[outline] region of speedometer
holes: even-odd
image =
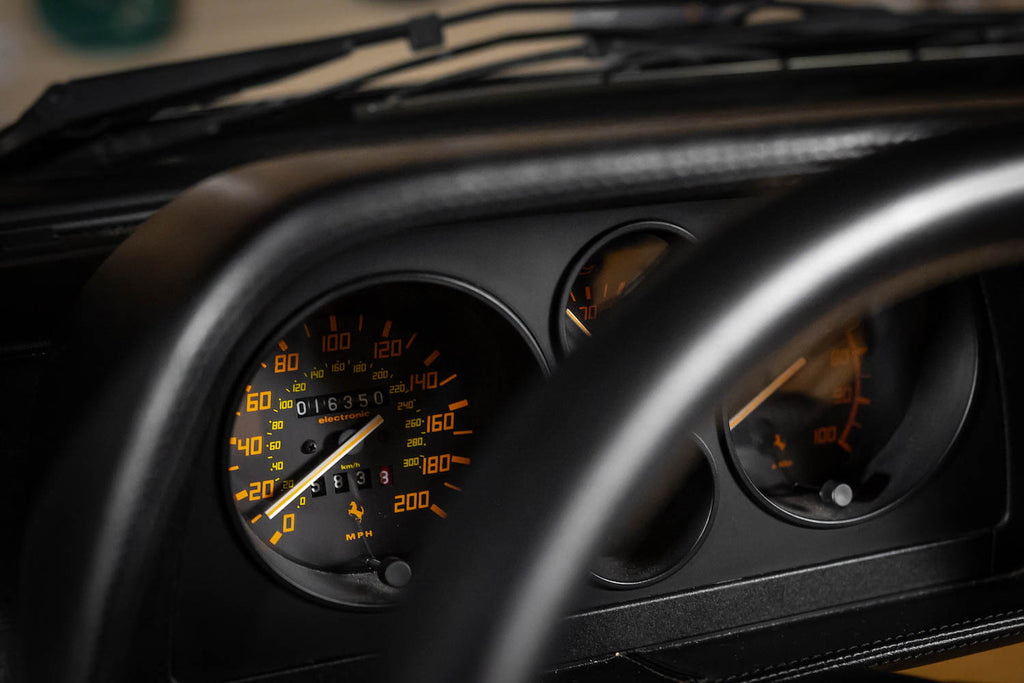
[[[428,525],[443,522],[460,495],[473,462],[480,415],[492,413],[529,360],[514,335],[495,339],[496,325],[468,327],[460,317],[490,318],[510,329],[509,320],[477,297],[459,297],[439,286],[421,282],[413,289],[390,284],[335,299],[298,318],[276,336],[254,364],[235,405],[227,438],[227,483],[233,506],[246,534],[269,564],[294,584],[334,601],[359,604],[382,601],[411,581],[417,550]],[[481,359],[480,348],[496,349],[503,357]],[[459,314],[437,308],[457,303]],[[423,306],[413,303],[426,295]]]

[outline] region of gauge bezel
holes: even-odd
[[[699,522],[695,532],[686,537],[675,537],[670,551],[671,557],[661,566],[658,572],[641,580],[633,581],[611,578],[600,573],[599,569],[592,568],[589,573],[592,581],[604,588],[627,590],[642,588],[663,581],[682,569],[698,552],[708,537],[718,511],[720,502],[720,479],[719,468],[707,443],[697,433],[690,433],[689,440],[703,458],[710,475],[710,501],[703,520]],[[663,510],[659,515],[665,514]]]
[[[787,507],[763,492],[751,479],[737,456],[728,424],[728,405],[721,405],[716,418],[719,438],[730,467],[748,496],[763,509],[785,521],[801,526],[816,528],[839,528],[867,522],[886,514],[909,499],[933,478],[954,448],[972,414],[981,370],[981,332],[975,296],[968,286],[962,284],[948,286],[919,296],[935,297],[944,304],[941,331],[947,341],[957,338],[953,343],[931,343],[926,351],[931,360],[922,364],[922,373],[916,378],[912,397],[906,413],[893,434],[876,459],[893,458],[897,452],[903,452],[903,459],[908,462],[921,452],[938,453],[928,461],[928,467],[916,477],[912,484],[884,503],[861,514],[839,519],[821,519],[803,515]],[[937,370],[939,363],[930,357],[944,353],[954,367],[953,389],[955,401],[950,401]],[[921,429],[921,423],[931,427],[937,423],[947,425],[946,429]],[[940,416],[925,419],[928,414]]]
[[[556,290],[558,293],[552,313],[552,335],[555,341],[554,346],[561,358],[569,357],[573,350],[566,335],[563,320],[564,311],[568,305],[571,290],[581,268],[597,253],[611,242],[625,235],[643,232],[670,236],[671,241],[695,244],[697,240],[692,233],[680,226],[660,219],[644,219],[615,226],[606,230],[583,246],[565,269]]]
[[[392,606],[407,589],[390,587],[368,574],[342,574],[330,572],[299,563],[271,550],[243,521],[232,503],[232,492],[226,470],[223,466],[225,454],[222,444],[226,443],[234,422],[234,407],[242,399],[245,383],[262,357],[285,335],[322,308],[382,287],[395,286],[415,287],[425,285],[438,289],[431,297],[447,296],[464,297],[492,313],[495,321],[503,321],[517,334],[506,337],[511,345],[517,337],[521,342],[527,357],[532,357],[536,365],[538,379],[550,376],[551,368],[539,344],[523,321],[503,302],[480,288],[452,277],[427,272],[394,272],[357,280],[334,287],[293,308],[282,323],[273,326],[251,353],[234,380],[234,387],[222,416],[213,464],[217,471],[222,510],[238,533],[238,540],[249,556],[255,558],[259,566],[276,581],[303,596],[334,607],[361,610],[375,610]]]

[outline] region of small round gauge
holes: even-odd
[[[270,567],[294,584],[322,598],[348,604],[371,604],[388,600],[412,579],[417,549],[428,525],[447,520],[476,457],[476,435],[511,387],[538,370],[536,356],[508,318],[478,296],[427,282],[386,284],[335,297],[298,318],[276,335],[251,367],[232,413],[226,443],[226,479],[231,502],[247,538]],[[481,347],[497,356],[480,355]]]
[[[716,502],[715,468],[703,442],[695,437],[677,443],[675,456],[666,466],[648,474],[637,487],[642,493],[617,520],[615,527],[606,535],[601,552],[591,566],[592,577],[602,586],[613,588],[637,588],[663,579],[683,565],[699,548],[711,523]]]
[[[644,221],[626,225],[612,230],[587,247],[571,268],[567,287],[559,302],[556,312],[558,336],[563,351],[569,353],[582,341],[600,327],[602,317],[630,292],[656,264],[672,245],[694,239],[684,229],[659,221]]]
[[[978,343],[968,296],[944,292],[905,303],[829,331],[812,347],[773,359],[732,396],[724,419],[726,440],[743,479],[772,510],[803,522],[833,524],[861,519],[896,503],[933,472],[953,441],[967,412],[975,381]]]

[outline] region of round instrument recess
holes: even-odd
[[[568,269],[562,294],[556,301],[555,326],[557,341],[562,351],[567,354],[598,329],[605,315],[653,269],[671,246],[695,240],[684,228],[666,222],[649,220],[631,223],[611,229],[585,248]]]
[[[306,309],[279,330],[249,367],[229,416],[225,445],[226,492],[246,542],[276,575],[309,594],[334,603],[357,606],[391,602],[414,577],[418,547],[429,525],[443,524],[457,500],[476,458],[476,437],[517,387],[544,374],[542,356],[524,328],[493,300],[465,286],[435,278],[413,277],[339,291]]]
[[[819,330],[814,343],[772,358],[738,387],[729,398],[723,416],[723,439],[743,482],[757,501],[782,518],[807,525],[842,525],[866,519],[894,506],[930,477],[949,450],[967,416],[976,381],[979,343],[971,296],[962,288],[949,288],[899,304],[831,330]]]
[[[694,437],[679,445],[677,456],[668,468],[654,474],[638,488],[644,492],[633,507],[623,513],[591,567],[593,581],[607,588],[630,589],[648,585],[663,579],[681,567],[699,548],[711,523],[716,505],[716,473],[704,443]],[[681,227],[663,221],[647,220],[623,225],[610,229],[585,247],[568,268],[554,314],[556,341],[566,356],[588,337],[599,334],[606,317],[657,265],[669,249],[694,242],[693,236]]]

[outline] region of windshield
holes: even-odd
[[[218,0],[214,2],[199,0],[30,0],[0,3],[0,127],[12,122],[52,83],[103,73],[362,30],[432,12],[450,14],[482,6],[481,0],[441,0],[374,2],[367,0]],[[234,96],[238,99],[252,100],[314,91],[411,57],[408,43],[394,41],[361,49],[349,57]],[[450,27],[444,31],[447,45],[456,45],[504,33],[571,28],[579,17],[568,12],[516,13]],[[536,52],[537,43],[503,45],[381,79],[380,85],[433,78],[449,69],[461,69]],[[883,6],[900,13],[926,9],[993,11],[1024,9],[1024,0],[890,0],[884,3],[842,2],[847,6]],[[546,38],[543,48],[554,50],[572,41],[565,38]]]

